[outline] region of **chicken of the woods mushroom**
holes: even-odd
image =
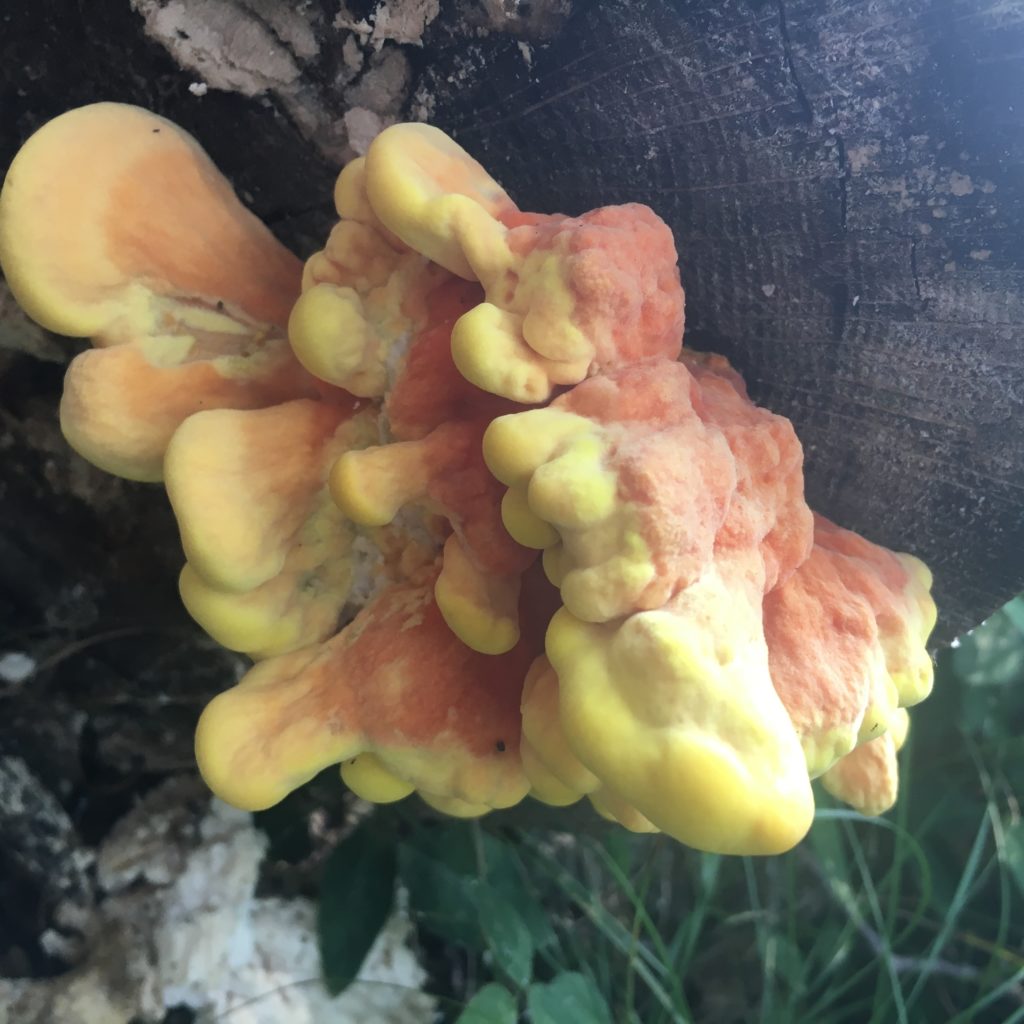
[[[587,797],[600,814],[636,831],[661,831],[702,850],[750,854],[780,853],[800,841],[813,817],[812,779],[866,814],[892,806],[908,708],[928,695],[933,675],[925,644],[935,620],[928,569],[911,555],[892,553],[814,514],[804,500],[802,447],[789,421],[755,405],[725,359],[683,350],[684,302],[672,233],[647,206],[610,206],[576,217],[523,212],[473,158],[440,131],[418,123],[390,126],[336,180],[337,225],[303,267],[242,204],[194,140],[168,121],[130,105],[98,104],[63,114],[30,137],[12,164],[0,200],[0,261],[22,307],[44,327],[95,343],[70,363],[59,417],[69,444],[100,467],[135,480],[163,482],[178,522],[186,560],[179,583],[186,608],[214,639],[255,659],[252,669],[204,710],[195,739],[200,770],[214,792],[241,808],[264,809],[332,763],[357,795],[383,803],[413,794],[449,815],[474,816],[532,797],[559,806]]]

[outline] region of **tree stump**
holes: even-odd
[[[301,256],[315,250],[332,222],[331,189],[337,171],[382,125],[398,119],[430,119],[477,156],[525,208],[574,214],[601,204],[635,201],[649,204],[675,231],[687,299],[687,346],[724,353],[743,372],[755,400],[792,419],[805,445],[809,499],[818,510],[874,540],[921,556],[935,572],[939,645],[978,622],[1024,586],[1024,345],[1024,104],[1019,99],[1024,20],[1012,5],[930,0],[609,0],[602,2],[479,0],[303,0],[292,8],[272,0],[42,0],[7,4],[0,16],[0,168],[34,129],[68,108],[103,99],[145,105],[192,131],[258,215]],[[191,727],[204,700],[238,672],[238,660],[203,639],[179,609],[174,585],[180,557],[173,523],[159,488],[112,480],[71,454],[58,433],[57,409],[64,366],[77,347],[32,327],[0,291],[0,517],[0,702],[0,755],[28,764],[42,789],[57,794],[86,842],[103,831],[142,786],[191,762]]]

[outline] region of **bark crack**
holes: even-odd
[[[794,58],[792,44],[785,9],[785,0],[776,0],[776,5],[779,21],[779,28],[783,49],[784,62],[791,78],[795,89],[797,102],[807,123],[814,123],[813,109],[801,82]]]
[[[917,259],[917,241],[913,240],[910,244],[910,267],[913,279],[916,295],[918,302],[923,302],[923,299]]]
[[[258,25],[280,46],[285,50],[299,68],[307,61],[299,55],[295,48],[279,31],[270,20],[252,8],[243,4],[239,9],[239,17],[243,19],[248,18]]]
[[[839,166],[839,183],[840,227],[843,232],[848,231],[848,218],[851,172],[847,156],[845,141],[841,135],[835,134],[837,158]]]

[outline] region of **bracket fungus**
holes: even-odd
[[[264,808],[333,763],[355,793],[381,803],[417,792],[434,808],[463,817],[513,805],[528,795],[557,806],[588,798],[600,814],[634,831],[660,831],[706,851],[757,854],[780,852],[799,842],[813,820],[812,778],[866,814],[892,806],[908,708],[928,695],[933,675],[925,643],[936,618],[927,568],[817,517],[804,501],[802,448],[790,422],[752,403],[738,374],[721,358],[683,350],[683,297],[672,234],[650,208],[624,204],[573,217],[523,212],[475,160],[439,130],[417,123],[391,126],[339,175],[334,197],[340,221],[303,268],[242,205],[196,143],[171,123],[135,107],[104,103],[63,114],[29,139],[13,163],[0,198],[0,260],[15,296],[41,325],[95,342],[70,365],[60,419],[71,445],[101,467],[133,479],[165,482],[187,559],[179,584],[187,609],[214,638],[256,660],[245,678],[210,702],[197,727],[199,769],[215,792],[241,808]]]

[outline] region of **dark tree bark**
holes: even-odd
[[[687,345],[724,353],[741,369],[757,401],[792,418],[806,448],[809,499],[821,512],[885,545],[915,552],[934,569],[943,641],[977,622],[1024,586],[1024,301],[1022,269],[1024,226],[1024,105],[1019,102],[1024,21],[1001,5],[923,0],[684,3],[653,1],[581,5],[563,32],[526,67],[514,42],[499,44],[455,93],[442,89],[455,55],[445,48],[427,72],[441,98],[433,114],[529,208],[578,212],[601,202],[647,202],[670,224],[677,238],[687,299]]]
[[[183,70],[165,47],[170,28],[152,23],[156,0],[76,2],[49,0],[4,13],[0,159],[6,161],[31,129],[68,107],[102,98],[129,100],[158,110],[194,132],[254,207],[301,254],[311,249],[330,219],[329,187],[347,142],[340,120],[391,50],[404,60],[403,80],[385,100],[384,116],[429,116],[477,155],[527,208],[578,212],[598,204],[636,200],[652,205],[676,232],[688,299],[687,344],[723,352],[743,371],[757,400],[793,419],[806,446],[809,493],[818,509],[880,542],[916,552],[934,568],[941,612],[940,642],[973,625],[1024,585],[1022,486],[1021,256],[1024,137],[1019,91],[1024,24],[1006,5],[927,0],[674,3],[662,0],[578,4],[566,19],[567,4],[450,3],[423,28],[421,47],[355,35],[333,20],[336,4],[308,3],[303,18],[319,49],[312,57],[258,0],[194,0],[178,35],[231,18],[260,24],[286,51],[294,69],[266,74],[260,96],[213,89],[200,98],[188,90],[218,58],[252,76],[263,55],[225,45],[203,64]],[[350,37],[359,48],[360,70],[347,72],[342,50]],[[353,23],[376,12],[371,3],[347,5]]]

